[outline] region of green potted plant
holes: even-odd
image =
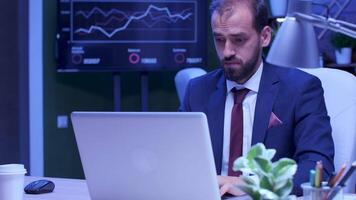
[[[341,33],[335,33],[331,35],[330,41],[332,45],[335,49],[335,53],[336,61],[337,64],[347,64],[351,63],[352,48],[355,47],[356,43],[356,41],[355,39]]]
[[[287,158],[283,158],[275,162],[270,161],[274,156],[276,152],[274,149],[266,149],[262,143],[258,143],[252,147],[245,157],[241,157],[237,159],[234,163],[233,170],[243,172],[242,179],[245,184],[236,186],[249,195],[253,200],[272,199],[278,199],[282,200],[291,199],[296,199],[296,196],[290,194],[292,190],[293,186],[293,176],[297,169],[297,165],[295,161],[291,159]]]

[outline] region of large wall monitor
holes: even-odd
[[[78,0],[59,0],[57,45],[58,65],[58,71],[74,72],[79,71],[141,71],[174,70],[189,67],[201,67],[206,65],[206,36],[207,0],[201,0]]]

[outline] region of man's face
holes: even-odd
[[[215,43],[215,47],[219,58],[223,66],[226,78],[237,83],[244,83],[256,72],[261,62],[262,47],[267,46],[270,40],[270,30],[268,26],[264,28],[261,33],[258,33],[253,26],[253,16],[247,4],[239,3],[229,10],[224,11],[220,16],[219,12],[215,11],[212,16],[212,27]]]

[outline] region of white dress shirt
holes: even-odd
[[[257,95],[263,69],[263,61],[260,66],[254,75],[246,82],[242,85],[232,81],[226,79],[227,90],[225,106],[224,123],[223,149],[221,175],[227,176],[228,172],[228,167],[230,144],[230,140],[231,118],[231,114],[234,103],[233,93],[231,91],[233,88],[240,89],[246,88],[250,90],[244,99],[242,103],[243,111],[243,147],[242,151],[244,157],[249,150],[251,146],[252,135],[253,125],[255,110]]]

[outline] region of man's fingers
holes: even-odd
[[[220,195],[222,196],[228,192],[229,190],[230,184],[225,184],[221,186],[220,189]]]
[[[218,185],[221,186],[227,183],[224,181],[224,177],[222,176],[221,176],[218,175],[217,177]]]
[[[239,178],[238,177],[228,176],[219,176],[218,174],[217,179],[219,186],[221,186],[225,184],[236,184],[240,182]]]
[[[237,177],[229,176],[217,176],[218,186],[219,184],[220,190],[220,194],[221,196],[227,193],[237,196],[241,195],[244,193],[236,187],[236,185],[241,184],[242,181]]]
[[[227,193],[228,193],[235,196],[240,196],[245,194],[239,189],[238,188],[236,185],[229,183],[226,184],[222,185],[220,188],[220,194],[221,196]]]

